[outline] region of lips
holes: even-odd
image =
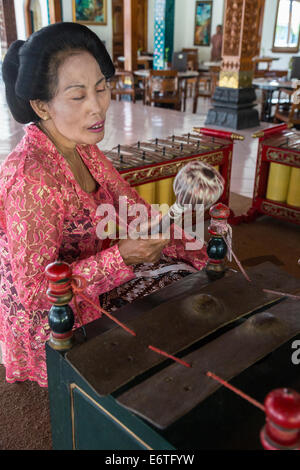
[[[105,121],[100,121],[95,123],[87,129],[90,131],[93,132],[101,132],[103,130]]]

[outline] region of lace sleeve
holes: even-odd
[[[108,188],[113,198],[114,202],[116,208],[119,209],[119,198],[125,196],[127,199],[127,208],[135,204],[141,204],[146,207],[148,214],[150,215],[152,209],[150,204],[148,204],[145,200],[141,198],[137,191],[132,187],[130,185],[121,175],[114,167],[110,161],[102,154],[101,154],[104,167],[106,171],[105,173],[105,177]],[[133,219],[130,217],[129,221]]]
[[[182,260],[187,262],[199,270],[203,269],[208,258],[207,256],[205,244],[202,248],[198,248],[187,250],[187,243],[190,243],[190,240],[182,229],[178,229],[181,233],[180,238],[176,237],[174,239],[174,226],[171,226],[170,235],[170,243],[164,248],[163,252],[164,254],[173,258]],[[153,215],[157,214],[157,211],[150,207],[152,206],[142,199],[134,188],[126,181],[122,177],[107,158],[103,156],[103,162],[108,174],[107,180],[108,186],[114,198],[115,205],[118,207],[118,198],[121,196],[127,196],[127,200],[128,206],[139,203],[146,205],[149,217],[152,212]],[[129,222],[133,219],[128,218]]]
[[[47,265],[57,260],[63,234],[64,208],[63,199],[56,187],[46,184],[42,176],[38,180],[27,175],[18,178],[9,191],[5,203],[5,213],[7,238],[12,270],[13,281],[21,302],[27,310],[49,309],[50,303],[45,295],[48,285],[44,272]],[[86,259],[75,261],[71,266],[73,273],[84,277],[88,283],[88,291],[99,294],[111,289],[134,277],[132,269],[125,264],[116,245]]]

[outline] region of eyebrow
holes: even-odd
[[[85,85],[79,84],[73,84],[68,86],[63,90],[66,91],[71,88],[85,88]],[[105,81],[105,77],[103,77],[97,81],[95,85],[96,86],[98,86],[104,79]]]

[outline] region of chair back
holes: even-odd
[[[182,51],[183,53],[187,53],[187,60],[188,70],[198,70],[198,49],[196,48],[183,48]]]
[[[274,122],[284,122],[295,125],[300,125],[300,85],[295,89],[286,89],[282,88],[279,90],[278,99],[274,115]]]
[[[150,70],[149,83],[149,91],[153,92],[164,93],[176,93],[178,90],[178,72],[174,70]]]
[[[186,71],[188,68],[188,57],[187,53],[183,52],[174,52],[172,58],[172,68],[173,70],[182,71]]]
[[[117,70],[114,76],[110,79],[110,83],[111,95],[112,99],[116,99],[118,97],[119,101],[122,95],[127,95],[131,96],[133,102],[135,102],[135,85],[134,76],[131,71]]]
[[[176,110],[181,108],[181,91],[179,85],[178,72],[174,70],[150,70],[150,73],[147,85],[147,100],[149,104],[156,103],[174,104]]]
[[[292,58],[292,67],[290,79],[295,78],[300,79],[300,56],[295,56],[293,57]]]

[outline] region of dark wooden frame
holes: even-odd
[[[274,27],[273,38],[272,52],[289,53],[294,52],[298,52],[300,43],[300,26],[299,28],[298,37],[298,41],[297,46],[293,47],[281,47],[275,46],[275,39],[276,31],[278,16],[279,6],[280,0],[277,0],[276,19]]]
[[[72,0],[72,8],[73,22],[82,23],[80,24],[98,25],[102,26],[107,25],[107,0],[103,0],[104,12],[104,21],[101,22],[95,21],[77,20],[76,17],[76,0]]]
[[[0,40],[2,44],[2,55],[13,41],[14,42],[17,38],[17,33],[15,15],[15,10],[14,3],[7,0],[0,0],[0,8],[1,10],[0,15],[0,19],[2,23],[2,27],[0,29]],[[1,56],[0,59],[1,61]]]
[[[205,47],[209,47],[211,44],[211,27],[212,19],[213,1],[211,0],[197,0],[195,4],[195,15],[194,34],[194,45],[199,46]],[[197,23],[196,25],[197,15],[197,8],[199,4],[210,4],[211,10],[210,22],[209,31],[209,43],[207,44],[202,44],[198,42],[196,42],[196,31]]]
[[[49,12],[50,20],[50,24],[63,21],[62,20],[62,14],[61,1],[59,0],[48,0]]]

